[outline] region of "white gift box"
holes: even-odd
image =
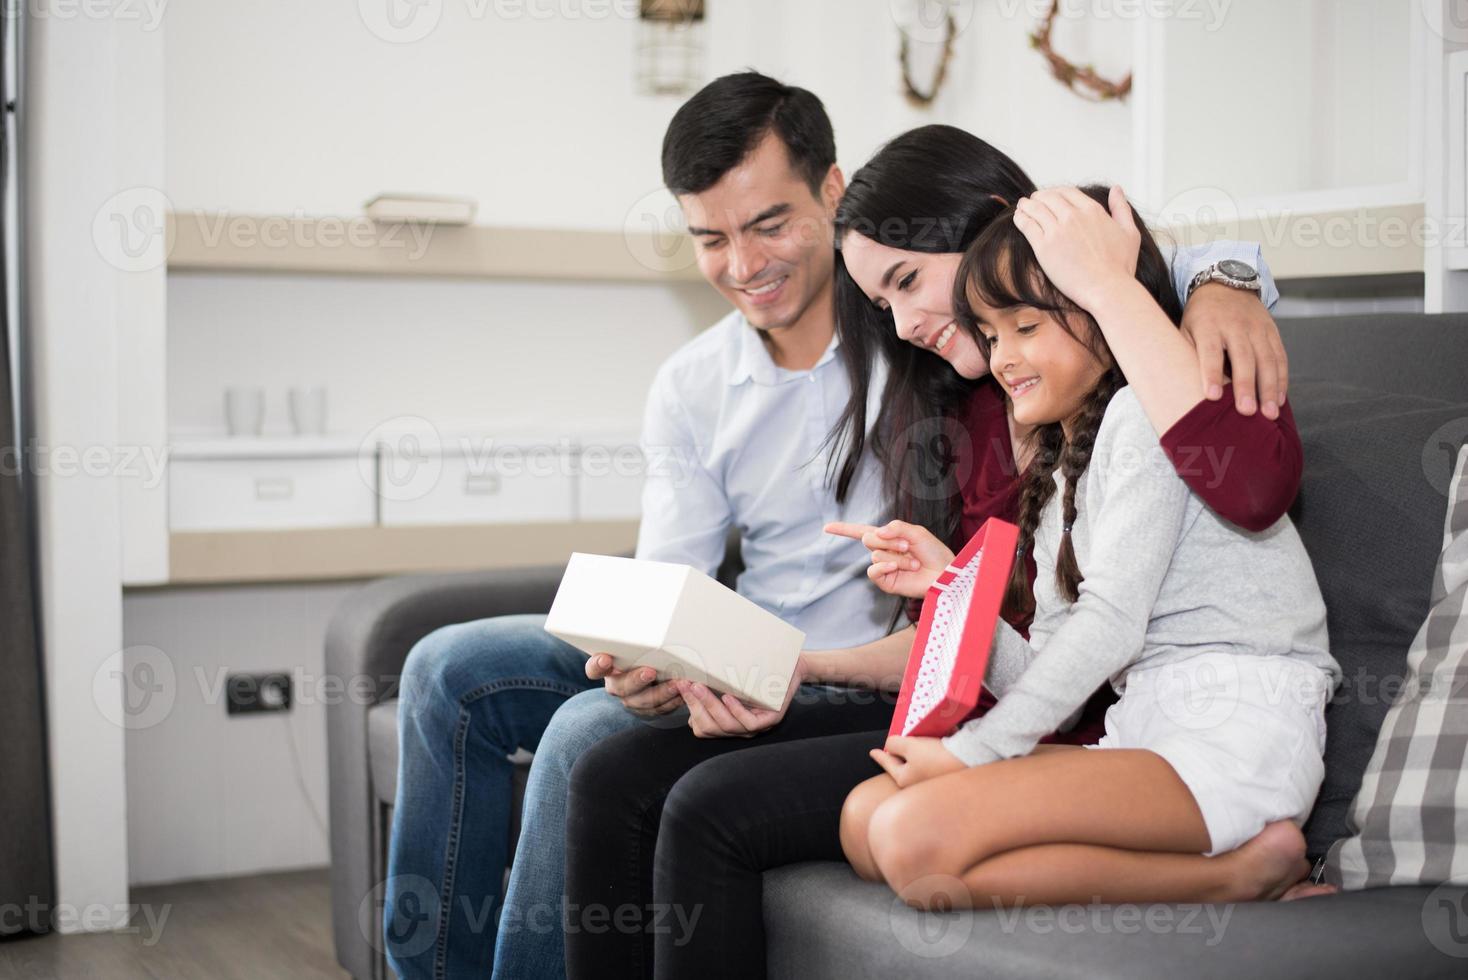
[[[806,635],[758,605],[688,565],[579,553],[573,552],[546,621],[545,630],[590,654],[609,653],[620,670],[646,666],[657,671],[659,680],[686,678],[774,711],[782,707]]]

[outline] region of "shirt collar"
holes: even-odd
[[[737,345],[731,370],[727,378],[727,385],[736,386],[747,380],[766,386],[774,386],[812,373],[833,359],[840,344],[839,332],[834,332],[831,340],[821,357],[810,371],[793,371],[782,368],[775,364],[757,330],[741,317],[739,324]]]

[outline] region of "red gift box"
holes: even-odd
[[[978,704],[1002,601],[1017,548],[1018,527],[996,518],[989,518],[927,590],[889,735],[941,737],[951,733]]]

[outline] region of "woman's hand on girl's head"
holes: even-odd
[[[902,788],[906,788],[928,779],[967,768],[963,762],[946,749],[939,738],[892,736],[887,739],[884,749],[871,750],[870,755],[893,779]]]
[[[1093,313],[1115,284],[1135,280],[1141,237],[1130,207],[1120,186],[1111,187],[1108,210],[1076,187],[1046,188],[1017,202],[1014,223],[1030,244],[1044,273],[1058,290],[1082,308]]]
[[[827,533],[859,540],[872,553],[867,575],[878,587],[889,594],[910,598],[922,598],[938,576],[954,560],[954,553],[926,528],[896,520],[882,526],[837,522],[827,524],[824,529]]]

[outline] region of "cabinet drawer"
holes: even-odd
[[[376,505],[371,466],[361,468],[353,457],[329,458],[279,458],[171,460],[168,493],[171,530],[225,530],[360,526],[375,524]]]
[[[449,454],[412,459],[398,456],[388,444],[381,447],[379,481],[381,489],[380,522],[385,526],[448,524],[568,522],[574,519],[575,487],[571,456],[559,450],[537,449],[481,455]]]

